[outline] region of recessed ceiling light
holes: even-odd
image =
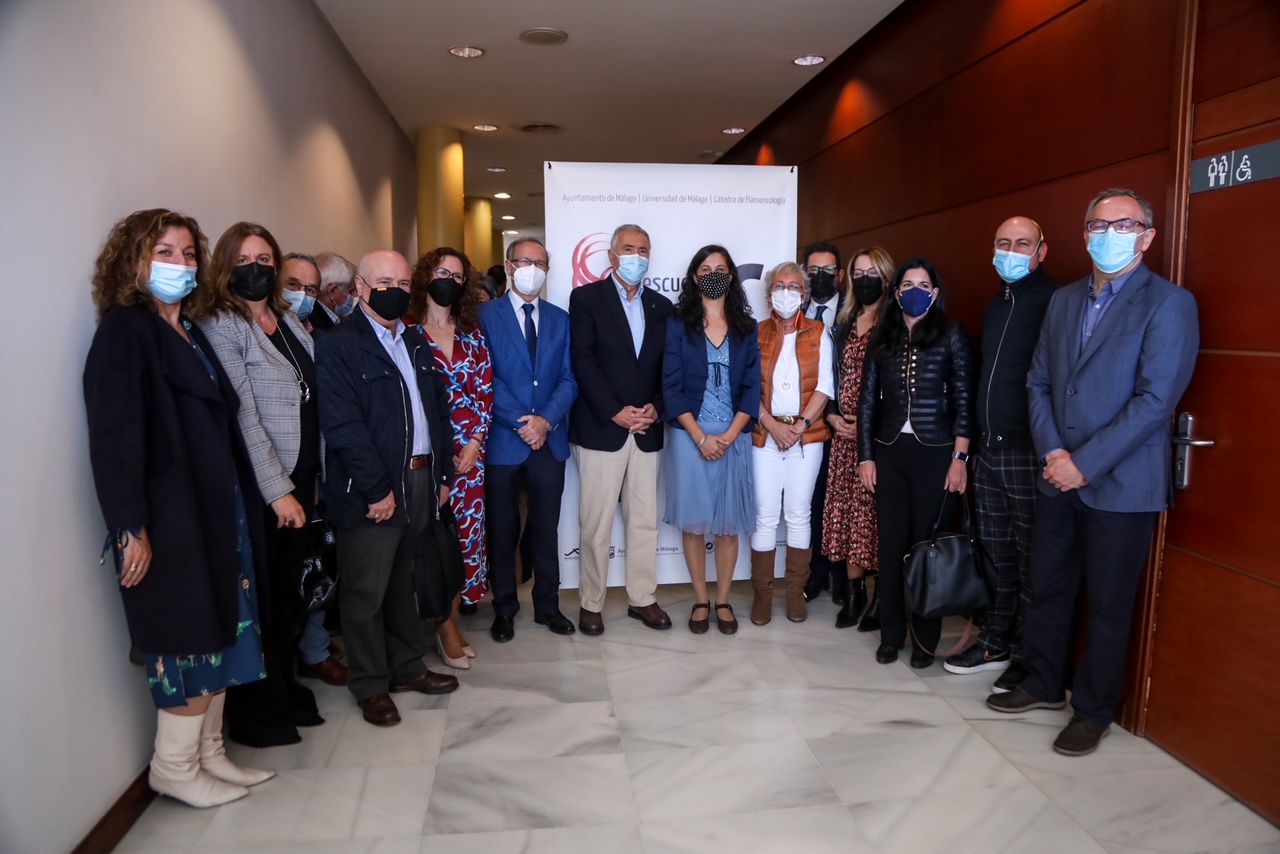
[[[544,46],[552,46],[562,44],[568,40],[568,34],[562,30],[548,27],[537,27],[524,30],[519,35],[520,40],[531,45]]]
[[[483,56],[485,53],[484,49],[478,47],[467,45],[460,45],[449,48],[449,52],[453,55],[460,58],[477,58]]]
[[[494,198],[499,199],[510,199],[511,197],[509,193],[503,192],[498,193],[494,194]]]
[[[731,127],[722,129],[722,133],[730,135],[736,135],[740,134],[745,133],[745,129],[740,127]]]
[[[515,220],[515,215],[503,215],[500,219],[507,221],[511,221]]]
[[[509,235],[518,235],[520,231],[514,230],[505,230],[502,234]]]
[[[490,124],[478,124],[474,126],[474,130],[484,132],[492,132],[498,130],[498,126]]]
[[[497,173],[503,173],[507,171],[505,167],[497,166],[489,167],[487,169],[488,172]]]
[[[792,62],[798,66],[814,66],[825,62],[825,57],[821,55],[810,54],[796,57]]]

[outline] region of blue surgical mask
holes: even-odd
[[[152,260],[150,267],[149,287],[156,299],[165,304],[175,304],[180,302],[195,289],[197,268],[183,265],[178,265]]]
[[[315,299],[303,291],[294,291],[286,288],[282,290],[282,294],[296,315],[301,319],[306,318],[313,311]]]
[[[344,318],[349,315],[356,305],[357,301],[353,293],[347,293],[345,302],[334,309],[334,313],[340,318]]]
[[[934,291],[926,289],[911,287],[898,294],[897,300],[904,314],[913,318],[919,317],[925,314],[933,304],[935,298]]]
[[[1087,246],[1088,252],[1096,268],[1106,274],[1116,273],[1132,262],[1138,255],[1136,247],[1138,238],[1143,232],[1124,234],[1116,232],[1112,227],[1102,233],[1089,233]]]
[[[1007,283],[1015,282],[1029,275],[1032,256],[1004,250],[995,250],[993,264],[999,276]]]
[[[649,261],[647,257],[636,254],[618,256],[617,272],[620,278],[629,285],[635,286],[640,284],[648,268]]]

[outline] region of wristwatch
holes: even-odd
[[[953,458],[963,463],[967,463],[970,458],[970,453],[959,451],[954,451],[951,455]]]
[[[808,428],[812,427],[812,420],[807,417],[801,416],[801,419],[804,423],[807,429]]]

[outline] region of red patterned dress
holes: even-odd
[[[878,535],[874,494],[866,490],[858,476],[857,438],[846,439],[836,435],[832,440],[827,490],[824,512],[822,551],[831,561],[847,560],[854,565],[869,569],[877,566]],[[861,336],[857,335],[855,326],[847,337],[841,358],[841,374],[837,397],[840,413],[856,427],[857,406],[865,357],[871,329]]]
[[[480,329],[467,333],[455,328],[452,359],[446,358],[441,348],[427,335],[437,368],[444,377],[449,397],[454,435],[454,456],[474,437],[482,448],[476,464],[470,471],[455,478],[450,491],[451,505],[457,519],[466,572],[461,601],[467,604],[477,604],[488,590],[484,481],[485,462],[484,447],[491,421],[493,400],[492,364],[487,344]]]

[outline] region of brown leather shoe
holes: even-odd
[[[379,693],[358,701],[358,705],[361,709],[365,720],[370,723],[379,726],[391,726],[401,722],[401,718],[394,702],[387,692]]]
[[[432,695],[444,694],[449,693],[457,689],[459,685],[458,681],[454,676],[436,673],[428,670],[421,675],[411,680],[403,682],[392,682],[389,689],[393,693],[401,693],[411,691]]]
[[[709,621],[711,610],[711,606],[709,602],[705,602],[701,603],[695,602],[692,608],[691,614],[688,624],[690,631],[695,634],[702,634],[707,632],[709,628]],[[699,610],[704,610],[706,615],[701,619],[694,619]]]
[[[580,608],[578,624],[578,628],[584,635],[593,636],[601,635],[604,631],[604,627],[602,614],[598,612],[594,612],[584,608]]]
[[[718,629],[722,634],[731,635],[736,633],[738,628],[738,623],[732,609],[731,605],[727,603],[719,603],[715,606]],[[726,612],[731,619],[727,621],[722,618],[722,612]]]
[[[648,628],[659,630],[669,629],[672,624],[670,618],[656,602],[643,607],[628,606],[628,617],[641,620]]]
[[[334,643],[330,643],[328,648],[329,658],[340,661],[344,658],[344,653],[342,649]]]
[[[339,686],[347,686],[348,678],[348,668],[331,657],[316,664],[300,663],[298,675],[303,677],[318,678],[330,685]]]

